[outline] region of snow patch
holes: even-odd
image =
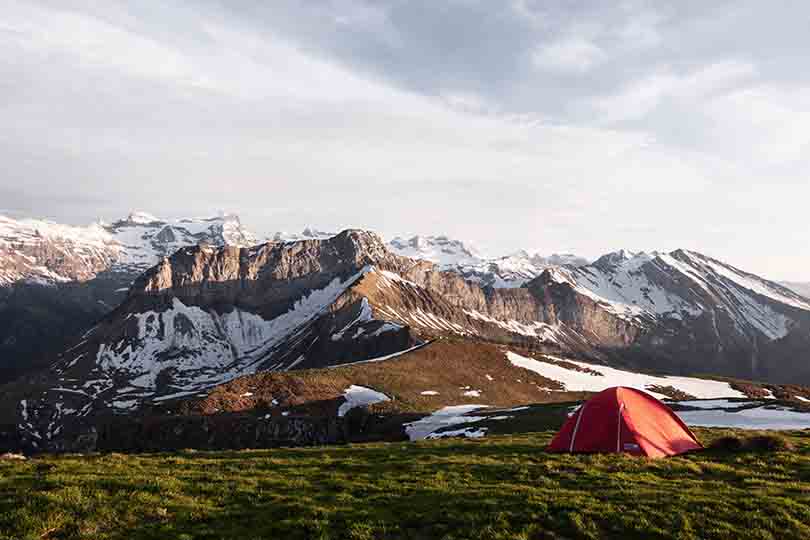
[[[650,390],[651,386],[671,386],[692,396],[710,399],[728,397],[746,398],[746,395],[732,388],[729,383],[705,379],[670,376],[656,376],[631,372],[603,366],[549,356],[548,359],[564,361],[600,374],[598,375],[566,368],[552,363],[524,357],[510,351],[506,353],[508,359],[512,364],[532,371],[544,377],[562,383],[567,391],[578,391],[599,392],[611,387],[622,386],[643,390],[659,399],[668,399],[668,397]]]
[[[355,385],[352,385],[345,390],[343,396],[346,401],[338,408],[338,416],[342,417],[352,409],[358,407],[370,405],[391,400],[387,395],[369,388]]]
[[[362,298],[360,311],[356,318],[342,329],[331,337],[331,341],[338,341],[343,339],[346,332],[356,325],[371,321],[373,320],[373,314],[367,298]],[[362,331],[355,335],[354,338],[358,338]]]
[[[487,428],[483,427],[479,428],[473,428],[470,427],[462,429],[443,431],[429,434],[424,438],[428,440],[453,437],[480,438],[486,436]]]
[[[486,417],[468,416],[468,413],[489,407],[486,405],[457,405],[445,407],[424,418],[405,425],[406,433],[409,437],[411,441],[422,440],[433,432],[442,428],[458,424],[469,423],[486,419]]]

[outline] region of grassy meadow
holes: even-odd
[[[783,452],[733,452],[714,450],[670,459],[652,460],[613,455],[554,455],[543,452],[553,432],[519,435],[500,435],[478,440],[449,439],[414,443],[381,443],[319,448],[133,455],[52,456],[22,461],[0,461],[0,539],[330,539],[706,539],[810,539],[810,430],[788,434],[796,449]],[[704,443],[732,432],[725,430],[697,430]]]

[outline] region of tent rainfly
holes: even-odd
[[[676,455],[702,448],[695,436],[679,417],[665,404],[643,391],[625,387],[615,387],[604,390],[584,403],[568,419],[550,444],[548,450],[552,452],[593,453],[624,453],[655,458]]]

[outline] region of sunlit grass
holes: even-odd
[[[552,433],[503,436],[474,441],[452,440],[234,452],[183,452],[171,454],[43,457],[25,462],[0,462],[0,539],[77,538],[141,538],[400,539],[677,538],[681,539],[810,538],[810,432],[791,434],[795,451],[734,453],[715,451],[662,460],[650,460],[611,455],[572,456],[547,454],[543,451]],[[704,441],[729,432],[700,431]]]

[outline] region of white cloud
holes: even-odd
[[[655,47],[661,44],[663,39],[659,27],[664,21],[664,17],[657,13],[651,12],[633,12],[622,26],[617,30],[617,34],[621,41],[622,45],[631,49],[642,49]]]
[[[606,53],[592,41],[583,36],[567,36],[555,42],[541,46],[534,52],[533,59],[534,63],[537,68],[576,73],[584,73],[607,58]]]
[[[484,97],[473,92],[455,91],[450,92],[442,92],[441,97],[448,106],[452,108],[463,112],[478,113],[492,113],[496,112],[495,107],[487,102]]]
[[[511,8],[516,15],[522,20],[533,27],[541,27],[548,24],[547,17],[547,13],[542,10],[538,6],[543,4],[529,0],[512,0],[511,4]]]
[[[386,232],[448,233],[503,253],[539,243],[544,252],[563,250],[595,256],[614,247],[703,249],[754,271],[778,269],[762,257],[763,249],[772,250],[783,276],[801,279],[810,261],[797,232],[806,231],[801,205],[810,195],[807,184],[810,83],[794,65],[784,74],[761,59],[783,58],[761,34],[749,32],[724,50],[716,41],[725,10],[713,11],[711,41],[694,42],[702,27],[679,20],[676,8],[664,18],[632,10],[585,7],[568,8],[527,0],[513,2],[511,11],[494,2],[449,2],[425,30],[431,7],[392,4],[368,11],[366,1],[333,2],[323,10],[303,8],[299,2],[257,3],[255,11],[213,3],[101,4],[76,0],[70,6],[10,0],[0,25],[0,111],[8,128],[0,133],[0,159],[5,165],[0,187],[4,208],[80,222],[143,207],[162,215],[203,213],[220,206],[233,208],[258,229],[295,228],[311,223],[324,228],[367,226]],[[554,31],[559,39],[537,47],[537,36]],[[503,40],[477,43],[478,31]]]
[[[42,8],[32,4],[13,2],[13,9],[4,10],[4,20],[0,25],[6,46],[18,47],[41,62],[58,55],[78,63],[82,67],[100,67],[116,69],[128,75],[180,81],[193,86],[205,87],[209,83],[196,72],[189,59],[176,49],[120,27],[114,26],[100,19],[86,16],[78,13]]]
[[[715,135],[724,138],[730,154],[755,157],[761,169],[789,164],[801,160],[807,162],[810,148],[810,88],[783,88],[773,85],[762,84],[754,87],[738,89],[711,100],[704,107],[705,112],[712,122]]]
[[[727,91],[755,77],[756,71],[754,66],[745,62],[732,60],[715,63],[687,73],[678,74],[668,67],[660,69],[655,73],[627,85],[617,94],[593,99],[589,102],[598,112],[602,123],[614,123],[642,118],[650,113],[666,100],[670,99],[683,101],[694,102],[710,97],[717,92]]]

